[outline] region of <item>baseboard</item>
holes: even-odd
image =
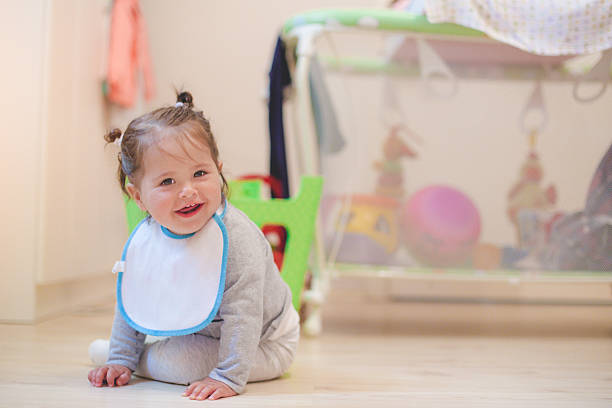
[[[36,322],[70,312],[89,305],[99,304],[101,301],[114,298],[115,290],[115,282],[116,276],[110,273],[107,272],[75,280],[61,282],[57,283],[36,285]]]

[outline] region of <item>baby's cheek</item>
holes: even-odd
[[[161,205],[171,203],[177,198],[177,193],[173,190],[175,189],[170,189],[160,192],[158,192],[153,198],[154,201],[159,205]]]
[[[175,204],[174,195],[170,194],[164,192],[151,197],[150,203],[151,205],[150,211],[155,211],[155,212],[172,210]]]

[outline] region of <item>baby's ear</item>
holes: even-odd
[[[147,210],[141,200],[141,195],[139,190],[135,185],[131,183],[127,183],[126,185],[126,189],[127,189],[130,196],[138,206],[140,209],[146,212]]]

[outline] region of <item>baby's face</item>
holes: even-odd
[[[130,193],[140,208],[148,212],[157,222],[176,234],[189,234],[198,231],[207,223],[221,204],[221,181],[220,172],[221,162],[218,169],[207,146],[196,140],[186,140],[182,146],[174,135],[165,135],[160,142],[144,151],[142,173],[136,185],[128,186]],[[185,150],[189,149],[189,155]]]

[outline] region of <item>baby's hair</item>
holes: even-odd
[[[184,91],[177,94],[177,103],[172,106],[160,108],[132,120],[123,134],[120,129],[114,129],[104,136],[105,141],[111,143],[120,140],[121,151],[118,155],[118,181],[123,192],[129,195],[125,185],[127,179],[134,178],[135,174],[141,168],[144,151],[154,144],[171,129],[185,137],[194,137],[203,142],[209,149],[215,165],[219,168],[219,154],[218,148],[212,132],[209,121],[204,117],[203,112],[193,110],[193,96],[188,92]],[[223,173],[219,170],[222,182],[222,192],[226,197],[228,192],[228,185]],[[187,147],[183,146],[187,152]]]

